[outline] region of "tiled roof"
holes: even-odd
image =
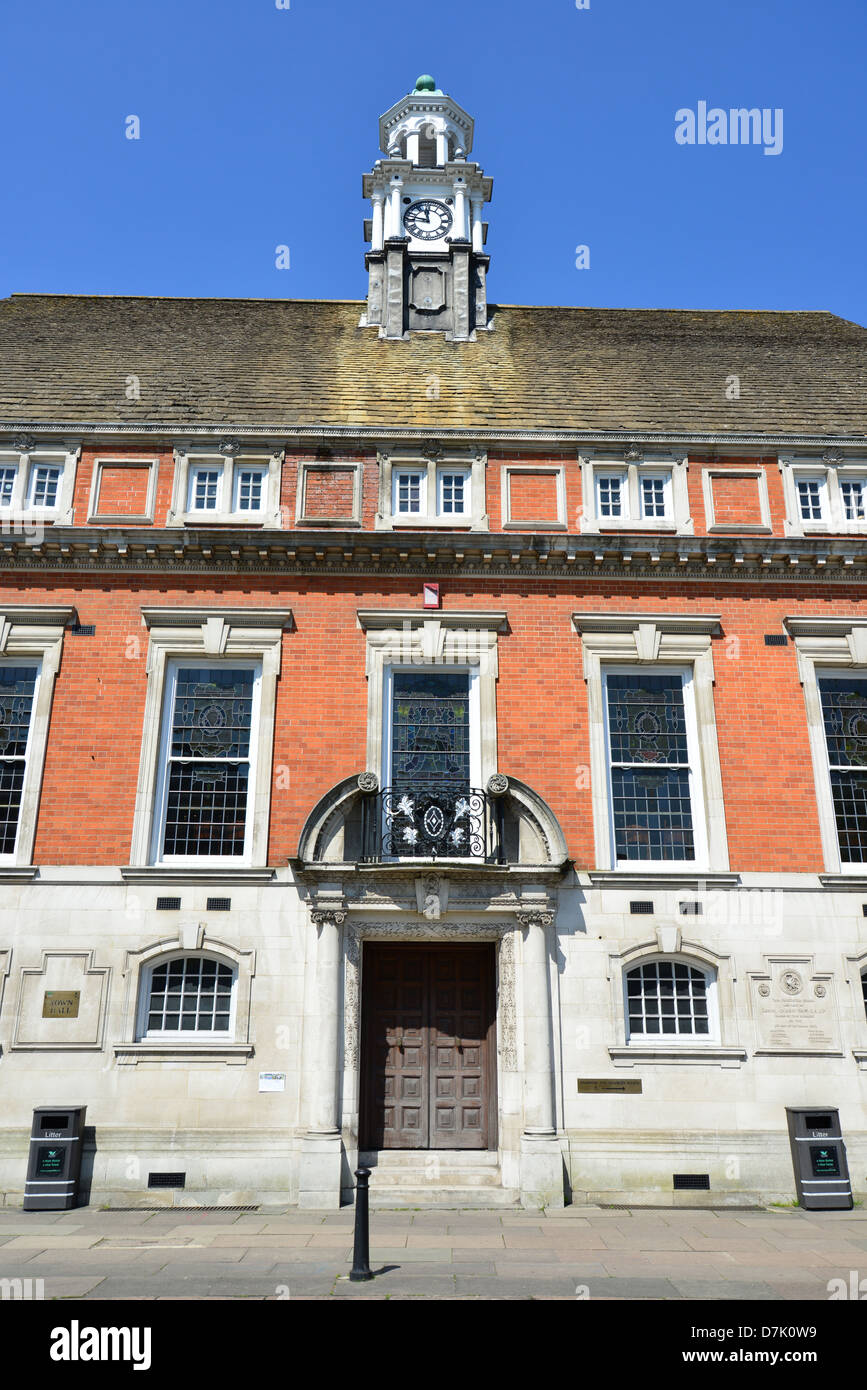
[[[384,342],[373,328],[359,328],[363,302],[15,295],[0,303],[0,422],[163,423],[178,429],[197,425],[274,426],[276,430],[331,428],[509,431],[566,431],[834,435],[867,435],[867,329],[825,312],[718,312],[493,306],[491,331],[480,332],[476,342],[454,343],[439,334],[415,335],[410,341]],[[140,378],[140,399],[130,401],[124,392],[129,375]],[[740,399],[727,399],[726,379],[740,377]]]

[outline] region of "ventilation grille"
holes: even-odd
[[[148,1185],[149,1189],[163,1188],[183,1189],[185,1185],[186,1172],[151,1172],[148,1176]]]
[[[156,898],[156,910],[161,911],[175,911],[181,909],[181,901],[180,897],[170,897],[165,896]]]
[[[81,624],[77,622],[67,629],[71,635],[84,636],[94,636],[96,632],[96,628],[95,624]]]
[[[764,634],[764,642],[766,646],[783,646],[787,645],[788,639],[785,634]]]
[[[207,900],[207,910],[212,911],[229,911],[231,908],[231,899],[223,897],[209,897]]]
[[[631,915],[651,915],[653,912],[653,901],[631,901],[629,906]]]
[[[114,1212],[126,1213],[135,1212],[156,1212],[165,1213],[170,1209],[173,1213],[190,1212],[256,1212],[260,1210],[259,1205],[231,1206],[205,1205],[201,1206],[193,1203],[185,1203],[171,1208],[161,1205],[115,1206],[101,1209],[100,1215],[110,1214]]]
[[[673,1186],[674,1190],[710,1190],[710,1180],[708,1174],[673,1174]]]
[[[698,916],[703,914],[703,905],[699,902],[683,902],[679,903],[679,910],[682,915]]]

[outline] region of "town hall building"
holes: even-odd
[[[389,1205],[746,1204],[794,1196],[786,1107],[838,1109],[856,1197],[867,1178],[867,329],[829,314],[512,307],[490,297],[487,243],[492,181],[476,161],[474,119],[425,76],[379,120],[379,154],[365,180],[366,301],[239,300],[12,294],[0,311],[0,1203],[21,1205],[33,1107],[86,1105],[83,1177],[91,1203],[336,1206],[350,1200],[359,1161],[372,1167],[372,1200]]]

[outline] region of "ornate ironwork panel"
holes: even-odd
[[[378,795],[365,797],[364,858],[370,861],[391,858],[466,858],[502,862],[502,799],[488,796],[479,789],[456,787],[448,782],[426,783],[417,782],[410,786],[385,788]]]

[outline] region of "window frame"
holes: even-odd
[[[238,963],[211,950],[173,951],[155,956],[142,966],[139,973],[138,996],[134,1036],[134,1043],[167,1043],[178,1045],[187,1042],[199,1045],[206,1041],[217,1045],[235,1043],[238,1011],[239,975]],[[148,1030],[154,971],[175,961],[191,959],[211,960],[232,972],[232,983],[229,1016],[228,1030]]]
[[[713,694],[714,676],[711,637],[723,635],[718,615],[701,614],[616,613],[600,612],[572,613],[572,623],[581,640],[583,677],[587,687],[590,734],[590,772],[596,871],[624,877],[628,875],[648,878],[667,873],[729,873],[729,864],[721,772]],[[695,843],[704,847],[706,861],[614,861],[613,820],[608,769],[607,705],[602,678],[603,667],[641,668],[647,663],[653,668],[687,667],[692,670],[694,709],[700,779],[695,786],[699,798],[692,801],[694,827],[702,821]]]
[[[420,666],[416,663],[402,661],[386,662],[383,669],[382,760],[380,772],[383,788],[392,786],[393,758],[393,720],[394,676],[396,672],[430,669],[436,672],[468,675],[469,732],[469,787],[482,788],[482,766],[479,709],[479,668],[468,663],[460,664],[433,662]]]
[[[472,477],[471,470],[465,465],[449,465],[441,464],[437,466],[436,477],[437,498],[436,503],[436,513],[438,518],[463,521],[472,514]],[[463,478],[463,506],[460,512],[455,511],[449,512],[444,511],[444,481],[446,476],[459,477]]]
[[[784,617],[783,626],[795,643],[799,679],[803,689],[808,738],[810,747],[825,874],[863,878],[862,861],[843,861],[840,852],[819,681],[823,678],[867,678],[867,620],[862,616],[826,618],[799,615]]]
[[[76,472],[80,448],[70,449],[49,446],[20,449],[0,443],[0,467],[15,467],[16,473],[9,505],[0,506],[3,518],[49,521],[56,525],[71,525],[73,521],[73,502]],[[60,468],[56,501],[48,506],[35,506],[32,501],[37,469],[44,466]]]
[[[178,444],[174,451],[174,475],[172,499],[166,522],[167,526],[211,525],[222,526],[254,525],[259,529],[279,529],[282,525],[280,505],[280,491],[283,451],[227,444],[218,449],[193,448]],[[257,511],[237,509],[238,481],[241,470],[254,468],[263,472],[262,505]],[[196,508],[192,505],[195,474],[202,470],[219,472],[217,506],[213,509]]]
[[[622,530],[667,532],[682,535],[694,534],[687,483],[688,457],[665,452],[643,453],[636,451],[639,457],[606,453],[580,454],[583,505],[580,515],[581,534],[598,534],[602,532]],[[621,496],[622,513],[620,517],[602,516],[599,503],[598,480],[607,476],[618,476],[622,479]],[[662,476],[665,481],[665,516],[645,516],[642,483],[644,478]]]
[[[785,454],[778,457],[778,465],[782,478],[786,511],[784,530],[785,536],[803,536],[813,534],[867,535],[867,458],[842,459],[832,462],[820,458]],[[801,514],[798,481],[820,480],[822,484],[821,496],[823,513],[821,519],[804,519]],[[865,516],[861,520],[847,520],[840,484],[847,481],[860,481],[864,490]]]
[[[708,863],[707,829],[705,823],[703,786],[695,707],[694,673],[692,666],[655,662],[652,667],[638,665],[606,662],[601,666],[605,749],[607,773],[607,797],[610,863],[619,872],[653,872],[706,867]],[[617,858],[608,692],[608,676],[613,675],[630,675],[640,678],[644,675],[668,674],[680,676],[687,740],[690,805],[695,856],[690,859],[625,859]]]
[[[150,861],[154,866],[168,867],[178,864],[225,867],[249,867],[251,863],[252,821],[254,810],[257,769],[256,765],[262,683],[262,663],[254,660],[232,660],[208,658],[191,659],[184,657],[170,657],[166,664],[163,686],[163,706],[156,781]],[[185,855],[168,855],[162,852],[168,803],[170,754],[175,696],[179,670],[190,666],[198,666],[211,670],[252,670],[254,674],[251,710],[249,766],[244,847],[243,856]]]
[[[624,1033],[626,1045],[632,1048],[669,1046],[689,1048],[702,1045],[719,1046],[721,1042],[718,993],[719,971],[706,962],[690,956],[682,951],[674,952],[654,952],[645,954],[639,959],[623,963],[621,972],[623,1005]],[[642,970],[648,966],[662,963],[682,964],[701,973],[705,980],[705,995],[708,1007],[708,1032],[704,1034],[694,1032],[688,1033],[631,1033],[630,1020],[628,977],[633,971]]]
[[[192,608],[142,608],[142,621],[149,631],[148,674],[129,871],[157,876],[174,874],[182,862],[191,872],[210,863],[217,876],[267,867],[276,694],[281,662],[283,632],[292,628],[292,610],[277,608]],[[255,754],[255,769],[248,785],[250,801],[254,804],[252,826],[243,862],[236,856],[208,860],[204,857],[153,859],[152,849],[157,840],[157,781],[161,768],[162,740],[168,735],[165,722],[167,665],[173,660],[182,665],[219,665],[222,660],[260,665],[260,691],[255,739],[251,738],[251,755]]]
[[[380,450],[377,456],[379,471],[379,500],[374,526],[378,530],[392,530],[398,528],[481,530],[489,530],[488,516],[485,511],[485,485],[487,454],[469,451],[433,448],[425,453],[410,450],[395,452]],[[468,479],[468,503],[463,513],[442,513],[440,509],[440,473],[466,472]],[[414,471],[424,475],[423,504],[418,514],[397,512],[397,492],[396,475]]]
[[[419,467],[402,466],[393,470],[392,479],[392,510],[395,520],[403,524],[407,522],[418,522],[427,515],[428,507],[428,473],[426,469]],[[410,478],[417,478],[419,482],[419,508],[417,512],[399,510],[399,497],[401,481],[403,477]]]
[[[858,873],[867,869],[867,843],[865,843],[864,857],[857,860],[844,860],[842,856],[833,787],[833,771],[844,770],[844,765],[832,765],[830,758],[825,727],[822,691],[822,682],[835,679],[864,681],[867,685],[867,667],[836,668],[822,665],[815,673],[815,677],[822,728],[822,737],[824,769],[833,820],[837,856],[841,873]],[[867,775],[867,764],[863,770]]]
[[[12,851],[4,853],[0,851],[0,867],[13,865],[19,862],[19,846],[23,832],[27,833],[24,825],[25,799],[28,789],[28,784],[32,782],[31,764],[37,737],[36,724],[37,712],[41,707],[41,690],[44,659],[43,655],[23,656],[12,656],[5,652],[0,659],[0,668],[11,666],[25,666],[37,668],[28,726],[26,746],[23,759],[16,758],[15,761],[23,761],[24,767],[14,845]]]

